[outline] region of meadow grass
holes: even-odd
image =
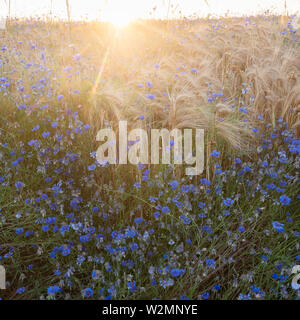
[[[289,17],[263,16],[244,18],[227,18],[215,20],[138,21],[121,30],[100,22],[71,22],[32,19],[11,21],[7,30],[0,35],[0,262],[7,270],[7,289],[0,294],[3,299],[288,299],[299,298],[299,292],[291,287],[291,269],[299,260],[299,160],[300,56],[298,35]],[[205,128],[205,172],[199,177],[184,176],[184,166],[164,165],[118,165],[102,166],[95,160],[96,134],[100,128],[110,127],[117,131],[119,120],[127,120],[130,128]]]

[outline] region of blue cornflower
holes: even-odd
[[[202,209],[207,205],[203,202],[199,202],[198,205],[199,208]]]
[[[131,243],[130,246],[129,246],[132,251],[134,251],[138,249],[139,247],[137,243],[135,242],[133,243]]]
[[[84,256],[80,255],[78,255],[76,260],[76,264],[81,265],[86,259]]]
[[[268,165],[268,161],[263,161],[262,164],[263,167],[268,167],[269,163]]]
[[[87,288],[85,289],[84,289],[83,293],[83,297],[86,298],[92,297],[93,295],[93,290],[91,288]]]
[[[264,120],[264,119],[263,115],[259,114],[261,115],[258,115],[258,119],[260,120]]]
[[[223,200],[223,204],[226,206],[230,207],[234,202],[235,201],[230,198],[227,198]]]
[[[159,218],[160,214],[160,212],[159,211],[155,211],[157,212],[153,212],[155,213],[153,214],[155,218]]]
[[[22,228],[17,228],[16,230],[16,234],[19,235],[23,233],[24,231],[24,229]]]
[[[284,226],[284,224],[282,224],[276,221],[273,221],[272,224],[273,228],[277,230],[277,231],[281,233],[285,231]]]
[[[43,231],[45,232],[49,231],[50,227],[49,225],[44,225],[42,228]]]
[[[180,218],[183,224],[189,225],[191,223],[191,219],[183,215],[181,215]]]
[[[134,222],[138,224],[139,223],[143,222],[144,219],[141,217],[137,217],[139,218],[135,218],[134,221]]]
[[[241,164],[242,162],[240,158],[235,158],[234,160],[235,164]]]
[[[213,259],[207,259],[206,261],[206,265],[210,268],[215,269],[216,267],[216,261]]]
[[[151,100],[154,100],[156,96],[155,94],[146,94],[146,97]]]
[[[96,169],[96,165],[95,164],[91,164],[93,165],[88,166],[88,170],[91,171],[92,171]]]
[[[48,291],[47,289],[48,295],[56,295],[54,294],[62,292],[62,290],[59,286],[56,285],[48,287]]]
[[[142,177],[142,181],[146,181],[150,178],[146,175],[143,175]]]
[[[30,146],[34,146],[36,149],[39,145],[39,144],[38,140],[35,140],[33,139],[29,141],[28,144]]]
[[[91,236],[88,234],[86,235],[84,235],[80,236],[80,242],[85,243],[85,242],[89,242],[91,240]]]
[[[161,211],[164,213],[169,213],[170,211],[169,207],[167,206],[163,206],[165,207],[162,207]]]
[[[71,252],[69,248],[64,248],[62,251],[62,255],[64,256],[68,256],[70,253]]]
[[[175,190],[176,190],[177,186],[178,188],[179,183],[175,180],[172,181],[168,184],[170,184],[172,189]]]
[[[16,292],[19,294],[21,294],[25,292],[26,290],[26,288],[25,287],[21,287],[19,288],[18,288]]]
[[[184,274],[186,271],[185,269],[173,269],[171,270],[171,274],[173,277],[177,277]]]
[[[81,58],[81,55],[78,53],[76,53],[73,57],[74,61],[78,62]]]
[[[50,136],[50,132],[46,131],[48,132],[43,132],[42,134],[43,138],[46,138]]]
[[[180,189],[181,189],[181,191],[185,193],[189,192],[190,188],[189,185],[182,185]]]
[[[153,83],[151,81],[147,81],[146,83],[147,87],[152,88],[153,87]]]
[[[15,183],[15,186],[17,189],[21,189],[24,185],[24,183],[20,181],[18,181]]]
[[[203,179],[200,179],[200,183],[206,185],[211,185],[211,182],[205,178],[201,178]]]
[[[281,196],[280,197],[280,201],[282,205],[289,205],[291,201],[291,198],[287,197],[289,196],[283,195]]]
[[[99,207],[97,206],[96,206],[92,208],[93,213],[94,212],[98,212],[99,211]]]
[[[135,188],[141,188],[141,183],[140,182],[136,182],[134,185]]]
[[[244,113],[247,114],[250,112],[245,108],[243,107],[240,107],[239,110]]]
[[[210,155],[215,157],[219,157],[220,156],[220,152],[219,152],[215,150],[213,150],[213,151]]]
[[[206,292],[202,293],[202,296],[204,300],[205,300],[209,299],[210,295],[209,292]]]
[[[127,284],[127,286],[130,291],[131,292],[135,292],[137,288],[136,286],[136,282],[134,281],[128,281]]]
[[[228,210],[224,210],[223,212],[224,216],[229,216],[230,215],[230,211]]]
[[[92,278],[94,279],[98,279],[99,277],[99,272],[97,270],[93,270],[92,273]]]

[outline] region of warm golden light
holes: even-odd
[[[120,28],[125,27],[129,24],[134,20],[134,17],[117,12],[114,12],[109,15],[105,17],[102,19],[111,23],[115,26]]]
[[[71,19],[77,20],[84,19],[90,20],[97,19],[108,21],[117,26],[124,26],[136,19],[150,18],[157,18],[164,19],[168,16],[170,18],[175,18],[179,16],[179,12],[184,16],[188,17],[194,14],[201,17],[206,17],[208,14],[216,16],[227,14],[234,15],[248,15],[262,13],[267,10],[281,14],[286,11],[290,14],[300,13],[300,0],[253,0],[249,1],[233,0],[160,0],[83,0],[69,0]],[[26,16],[27,17],[36,15],[41,16],[50,14],[56,17],[66,19],[67,15],[66,4],[65,0],[26,0],[26,6],[24,0],[15,0],[10,2],[11,4],[10,15],[20,17]],[[0,18],[5,18],[8,14],[8,5],[9,1],[4,1],[0,0]],[[168,10],[169,2],[172,7]]]

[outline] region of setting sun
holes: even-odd
[[[119,27],[124,27],[126,26],[135,19],[135,18],[121,12],[116,11],[108,14],[104,17],[103,18],[104,21],[107,21],[113,24],[114,26]]]

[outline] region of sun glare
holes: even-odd
[[[108,15],[103,17],[104,20],[111,23],[115,26],[119,28],[125,27],[131,23],[134,19],[135,18],[131,17],[125,13],[112,12],[112,13]]]
[[[119,27],[127,26],[131,21],[138,19],[151,18],[165,19],[168,15],[169,18],[175,18],[182,15],[188,17],[194,14],[201,17],[206,17],[208,14],[217,16],[227,14],[249,15],[257,13],[261,13],[265,10],[270,9],[281,14],[285,9],[284,3],[287,4],[287,11],[290,13],[300,12],[300,0],[254,0],[250,1],[232,0],[163,0],[148,0],[150,1],[140,0],[69,0],[71,19],[78,20],[82,19],[87,20],[92,20],[97,19],[108,21]],[[7,16],[9,6],[11,16],[21,17],[40,16],[47,16],[51,12],[52,16],[64,19],[67,19],[66,0],[26,0],[26,7],[23,0],[5,1],[0,0],[0,19]],[[169,8],[169,4],[172,5],[172,9]]]

